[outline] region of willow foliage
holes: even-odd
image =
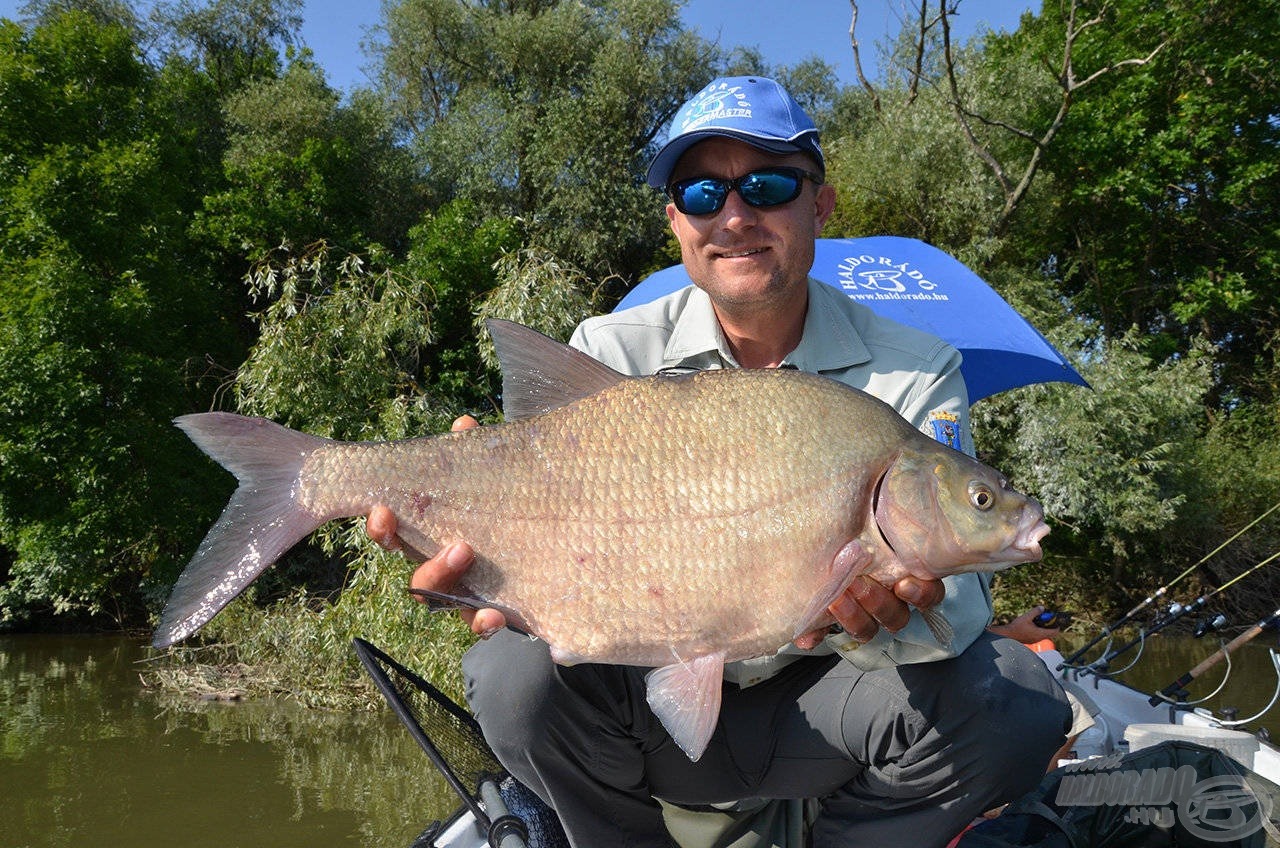
[[[1217,516],[1201,498],[1210,491],[1204,475],[1214,473],[1199,461],[1203,399],[1211,383],[1210,359],[1201,347],[1188,357],[1154,363],[1141,349],[1138,334],[1132,333],[1095,351],[1079,367],[1091,388],[1052,384],[1031,387],[984,400],[973,409],[976,439],[988,449],[986,458],[1043,502],[1054,529],[1046,544],[1046,564],[1024,574],[1003,575],[1001,586],[1031,583],[1041,592],[1064,577],[1053,573],[1065,569],[1080,581],[1072,592],[1112,594],[1114,604],[1178,572],[1196,541],[1169,531],[1194,526],[1206,533]]]

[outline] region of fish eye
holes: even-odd
[[[974,481],[969,484],[969,498],[972,505],[979,510],[984,512],[990,510],[995,504],[996,499],[993,491],[987,484],[980,481]]]

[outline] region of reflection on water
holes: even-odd
[[[393,848],[408,846],[429,820],[445,816],[455,804],[423,754],[387,711],[369,714],[310,712],[287,702],[203,703],[151,694],[140,688],[137,663],[145,654],[139,644],[119,638],[42,636],[0,636],[0,841],[4,848],[87,845],[97,848],[291,848],[295,846],[361,846]],[[1160,637],[1151,641],[1137,667],[1118,678],[1147,691],[1164,686],[1217,648],[1215,641]],[[1265,649],[1275,638],[1267,635],[1244,647],[1238,656],[1230,683],[1213,706],[1232,705],[1248,716],[1270,700],[1276,679]],[[1196,697],[1210,693],[1222,676],[1216,669],[1191,687]],[[1279,707],[1261,723],[1280,732]]]
[[[389,713],[329,713],[302,709],[288,702],[198,703],[172,697],[161,699],[141,688],[136,663],[145,653],[135,642],[113,637],[0,636],[0,797],[4,798],[1,831],[5,848],[88,845],[104,848],[226,848],[272,846],[408,846],[429,820],[442,816],[455,806],[424,755]]]

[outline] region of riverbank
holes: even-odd
[[[143,676],[149,686],[195,698],[286,698],[312,708],[344,710],[379,709],[383,702],[350,648],[352,639],[359,636],[379,645],[459,701],[462,697],[458,672],[462,655],[475,638],[456,615],[433,613],[406,593],[408,562],[401,556],[374,552],[355,569],[343,590],[330,600],[298,592],[265,608],[254,603],[251,592],[233,602],[193,638],[166,650],[154,652]]]

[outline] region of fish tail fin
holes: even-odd
[[[316,448],[331,442],[260,419],[225,413],[207,413],[182,416],[174,421],[201,449],[235,475],[240,484],[217,522],[213,525],[175,585],[163,613],[152,644],[163,648],[183,639],[201,628],[283,553],[322,524],[323,520],[307,512],[296,500],[296,485],[304,461]]]

